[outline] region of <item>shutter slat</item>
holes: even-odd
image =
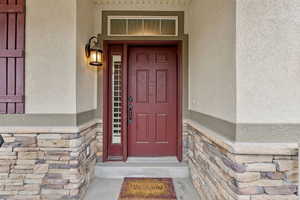
[[[8,82],[7,89],[7,95],[11,96],[15,96],[16,95],[15,91],[16,87],[16,76],[15,78],[16,71],[16,67],[15,58],[8,58],[8,60],[7,65],[8,63],[7,72],[7,84]],[[7,110],[8,114],[12,114],[15,113],[15,103],[8,103],[7,106]]]
[[[24,79],[25,70],[24,65],[24,58],[17,58],[16,61],[16,95],[24,95],[25,88],[24,85],[25,80]],[[17,114],[22,113],[24,113],[25,107],[24,100],[24,102],[20,103],[16,103],[16,112]]]
[[[23,5],[14,5],[0,4],[0,13],[23,13],[25,9]]]
[[[0,52],[0,58],[9,58],[7,57],[16,58],[23,58],[25,53],[24,54],[24,50],[17,49],[15,50],[1,49]]]
[[[0,96],[0,103],[20,103],[24,102],[24,98],[25,100],[24,96]]]
[[[24,64],[25,62],[25,58],[24,60],[25,52],[23,58],[16,58],[16,95],[24,95],[25,91],[25,83],[24,85],[25,79],[25,68]],[[16,27],[17,29],[16,34],[17,32],[16,39],[16,49],[25,49],[25,12],[23,13],[18,13],[17,16],[17,25]],[[25,103],[23,102],[21,103],[16,103],[16,114],[23,113],[25,112]],[[17,0],[17,3],[21,5],[25,5],[25,0]]]
[[[7,84],[8,82],[7,89],[7,95],[11,96],[15,96],[16,94],[15,89],[16,91],[16,76],[15,78],[16,72],[16,58],[9,57],[7,60]],[[15,49],[16,47],[16,26],[17,14],[15,13],[8,13],[8,36],[7,49]],[[12,114],[16,113],[16,103],[12,102],[14,103],[7,103],[7,112],[8,114]],[[8,0],[8,4],[10,5],[14,5],[16,4],[16,0]]]
[[[6,95],[7,85],[7,75],[6,77],[7,71],[7,59],[5,58],[1,58],[0,56],[0,96]],[[6,49],[7,47],[7,33],[8,29],[7,18],[7,14],[0,14],[0,49]],[[7,111],[6,106],[8,104],[4,103],[0,103],[0,113],[6,113]],[[0,3],[4,2],[2,1],[0,0]]]

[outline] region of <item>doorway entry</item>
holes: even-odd
[[[181,160],[182,149],[181,112],[181,97],[180,48],[179,43],[170,41],[165,43],[155,42],[128,42],[120,44],[120,41],[112,41],[104,43],[105,48],[107,64],[104,70],[104,147],[104,161],[119,160],[126,161],[128,156],[135,157],[150,157],[177,156],[178,160]]]

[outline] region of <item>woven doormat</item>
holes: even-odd
[[[120,195],[118,200],[177,200],[172,179],[168,178],[125,178],[122,187]]]

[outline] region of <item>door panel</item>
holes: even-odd
[[[136,94],[137,102],[140,103],[148,103],[149,95],[149,70],[136,70],[136,83],[138,83],[138,85],[136,87]]]
[[[128,96],[132,98],[132,121],[129,121],[128,128],[128,152],[129,156],[175,156],[177,148],[177,57],[176,48],[168,47],[133,47],[129,49],[129,62],[128,85]]]
[[[168,142],[167,139],[167,129],[168,115],[164,114],[157,114],[156,121],[156,127],[157,141],[160,142]]]
[[[168,82],[167,77],[168,71],[166,70],[156,70],[156,103],[167,103],[167,97],[168,93],[167,92],[168,86]]]
[[[136,130],[139,134],[136,135],[136,142],[139,143],[147,142],[148,130],[149,119],[147,114],[144,114],[136,113]]]

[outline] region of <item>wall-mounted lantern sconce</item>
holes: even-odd
[[[97,37],[95,36],[94,36],[90,38],[88,43],[85,48],[86,55],[89,59],[89,64],[96,67],[99,67],[103,65],[103,52],[100,48],[100,42],[99,42]]]

